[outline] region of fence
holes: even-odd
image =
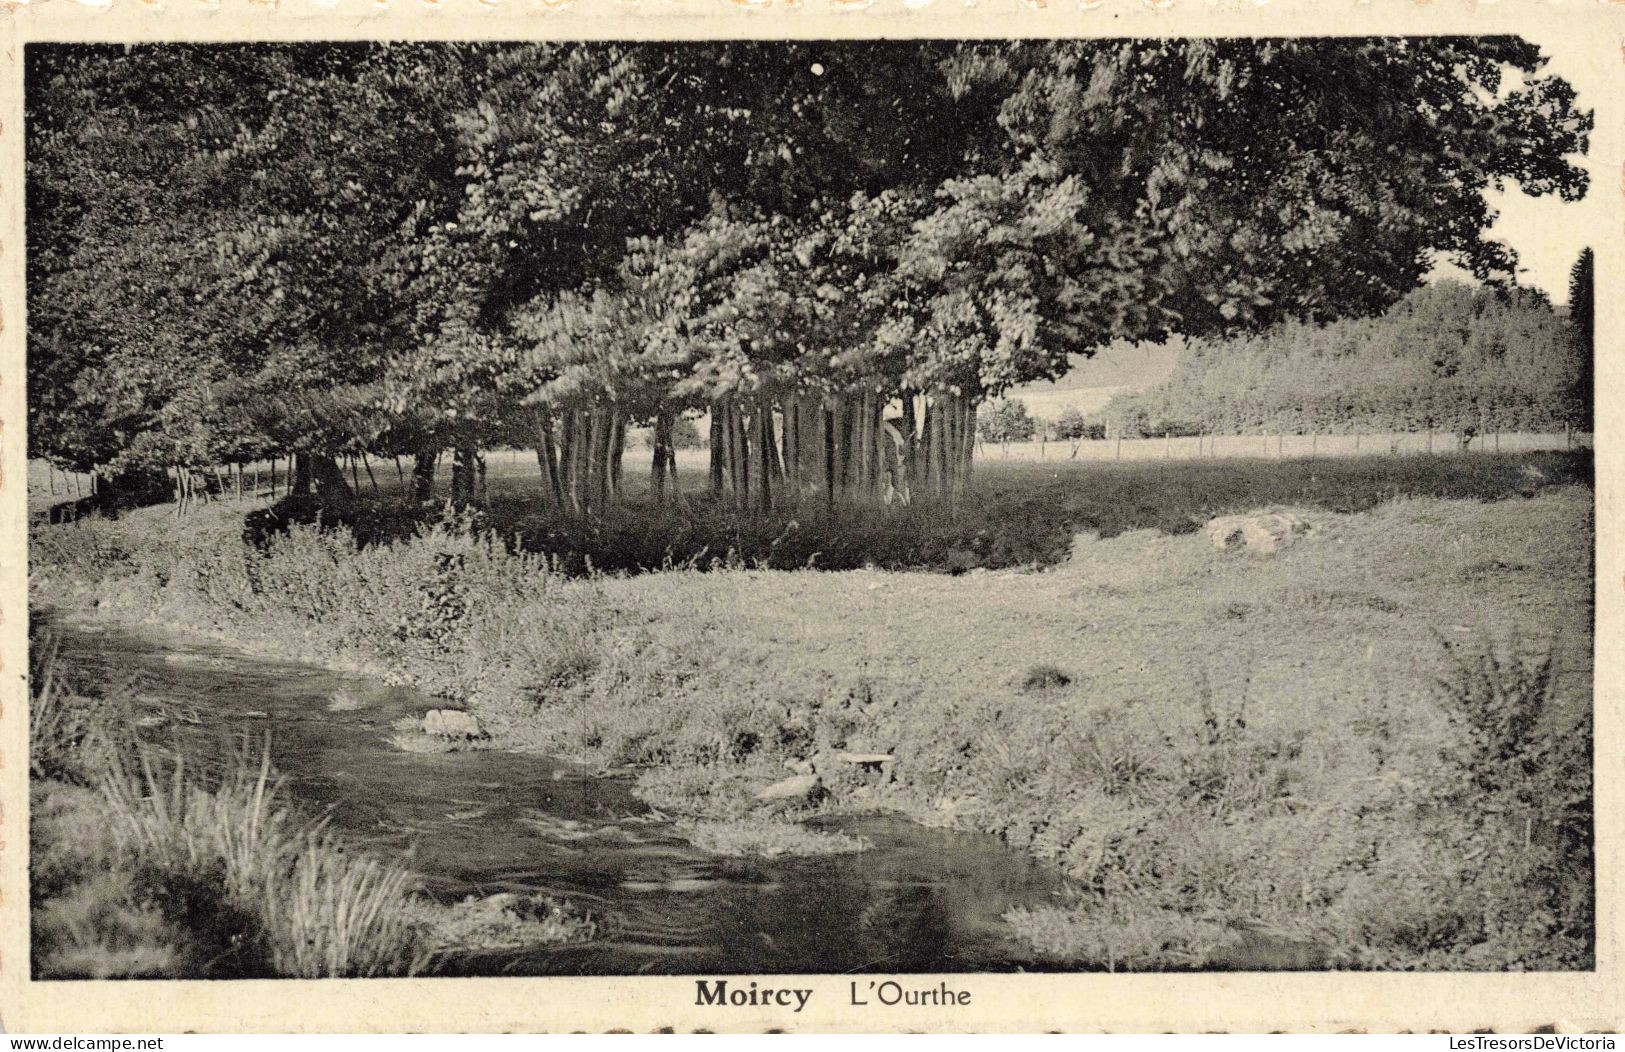
[[[1281,434],[1170,436],[1139,438],[1034,441],[1007,444],[979,443],[977,452],[980,462],[994,465],[1002,460],[1055,462],[1072,461],[1141,461],[1158,459],[1339,457],[1393,454],[1455,453],[1459,448],[1455,434],[1447,432],[1317,435],[1287,435]],[[1470,452],[1527,452],[1589,447],[1593,436],[1585,433],[1487,433],[1474,438],[1468,446]]]

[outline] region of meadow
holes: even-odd
[[[1587,452],[1155,463],[979,466],[972,493],[954,512],[924,504],[857,515],[800,509],[746,527],[703,504],[657,513],[636,503],[594,524],[567,526],[536,510],[521,477],[492,470],[485,505],[457,513],[405,508],[386,492],[341,527],[305,522],[297,507],[219,500],[177,519],[164,507],[33,529],[33,601],[131,620],[154,619],[261,650],[411,682],[471,711],[496,747],[539,750],[637,770],[640,794],[722,844],[729,823],[784,851],[780,830],[813,813],[880,810],[992,833],[1062,868],[1075,888],[1071,902],[1006,918],[1056,968],[1185,969],[1221,960],[1258,934],[1315,949],[1320,966],[1383,969],[1589,968],[1593,947],[1590,768],[1593,501]],[[1199,527],[1218,514],[1289,510],[1310,528],[1279,552],[1218,549]],[[816,789],[793,799],[759,800],[762,789],[809,771]],[[842,757],[889,755],[872,767]]]

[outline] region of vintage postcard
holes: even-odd
[[[832,1031],[1609,1030],[1620,1027],[1621,386],[1625,8],[1609,3],[1350,3],[511,1],[46,3],[0,12],[0,335],[3,859],[0,1026],[16,1032],[750,1030]]]

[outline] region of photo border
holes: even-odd
[[[815,991],[805,1010],[697,1006],[695,977],[652,977],[199,981],[36,981],[30,978],[28,928],[27,565],[22,49],[26,43],[378,39],[596,39],[1106,37],[1482,34],[1518,33],[1549,47],[1559,39],[1610,88],[1606,97],[1578,99],[1598,114],[1591,147],[1593,182],[1583,206],[1594,230],[1599,289],[1625,289],[1625,6],[1600,1],[1471,3],[1184,0],[1103,0],[1094,4],[1014,0],[746,3],[735,0],[501,0],[398,0],[387,6],[363,0],[198,3],[115,0],[104,6],[49,0],[0,11],[0,587],[0,1026],[7,1032],[455,1032],[675,1030],[1191,1032],[1455,1031],[1613,1030],[1624,1021],[1621,977],[1621,702],[1625,697],[1625,564],[1620,521],[1625,448],[1619,440],[1625,396],[1625,303],[1618,295],[1597,298],[1595,711],[1597,860],[1596,971],[1567,973],[1070,973],[909,976],[920,987],[942,980],[973,995],[964,1007],[852,1007],[845,976],[743,976],[767,984],[810,986]]]

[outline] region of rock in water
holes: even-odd
[[[424,733],[432,736],[455,739],[465,738],[470,739],[482,737],[483,733],[474,716],[464,710],[436,709],[426,713],[422,720],[422,728]]]
[[[821,778],[815,774],[802,774],[783,779],[765,787],[754,794],[757,801],[783,801],[810,798],[821,786]]]
[[[1311,531],[1311,524],[1299,517],[1288,513],[1267,513],[1269,514],[1223,516],[1210,521],[1204,529],[1216,549],[1225,550],[1245,547],[1251,550],[1267,553],[1276,551],[1298,537]]]

